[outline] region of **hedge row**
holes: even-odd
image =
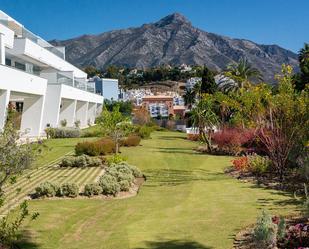
[[[82,155],[80,156],[68,156],[62,159],[62,160],[59,165],[61,167],[77,167],[81,168],[90,167],[99,167],[103,165],[102,160],[99,158],[91,157],[86,155]]]
[[[45,131],[47,138],[73,138],[80,137],[81,133],[80,129],[76,128],[66,128],[62,127],[64,128],[46,128]]]
[[[115,148],[116,146],[113,140],[109,138],[105,138],[95,141],[86,141],[78,143],[75,147],[75,154],[78,155],[87,154],[85,155],[93,156],[106,155],[111,153],[115,153]]]
[[[90,196],[102,194],[107,195],[112,195],[116,196],[120,191],[128,191],[132,185],[135,178],[143,176],[140,170],[136,166],[128,165],[125,161],[117,164],[113,164],[106,169],[106,173],[99,179],[98,183],[85,184],[84,190],[82,194],[86,196]],[[37,187],[35,189],[34,198],[55,197],[71,197],[73,198],[79,196],[79,186],[74,183],[65,183],[60,186],[47,181],[47,182],[42,183]]]

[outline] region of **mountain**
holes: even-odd
[[[242,57],[246,57],[252,65],[262,72],[265,80],[273,82],[274,78],[274,74],[279,72],[283,63],[289,64],[296,68],[298,67],[297,54],[276,45],[260,45],[248,40],[240,39],[234,39],[216,34],[207,32],[197,28],[193,27],[189,20],[179,13],[175,13],[165,17],[157,22],[143,25],[141,27],[116,30],[96,35],[83,35],[79,37],[62,41],[56,40],[50,41],[53,45],[66,47],[66,57],[68,61],[80,67],[92,65],[102,69],[110,65],[126,66],[132,68],[145,68],[152,67],[164,64],[177,65],[185,64],[192,65],[202,65],[206,64],[209,68],[219,71],[224,70],[229,63],[237,61]]]

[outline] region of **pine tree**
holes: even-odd
[[[205,66],[204,66],[202,75],[201,90],[200,90],[202,94],[208,93],[209,94],[213,94],[217,89],[217,85],[215,81],[213,73]]]

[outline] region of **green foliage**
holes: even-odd
[[[228,65],[225,75],[227,78],[228,82],[223,82],[222,87],[227,89],[229,91],[237,91],[245,88],[249,86],[250,86],[250,80],[257,80],[261,81],[262,79],[261,73],[256,69],[252,67],[246,58],[242,58],[237,62],[239,63],[233,63]],[[233,78],[233,81],[228,80]]]
[[[86,184],[84,188],[84,195],[88,196],[89,197],[95,195],[99,195],[102,191],[102,189],[98,183],[89,183],[91,184]]]
[[[198,103],[195,108],[192,109],[191,118],[193,127],[198,130],[199,134],[202,139],[206,144],[207,148],[211,153],[212,150],[211,139],[211,135],[214,128],[219,122],[219,120],[216,114],[213,109],[214,109],[214,104],[212,96],[206,94]]]
[[[81,134],[80,129],[76,128],[46,128],[45,131],[47,138],[75,138],[80,137]]]
[[[137,166],[132,165],[128,165],[131,170],[134,177],[137,178],[144,176],[143,175],[139,168],[135,167]]]
[[[286,233],[286,223],[284,217],[280,217],[278,225],[278,229],[277,236],[278,234],[278,239],[283,239],[285,237]]]
[[[112,195],[116,196],[117,194],[120,190],[120,186],[116,178],[113,176],[109,174],[104,174],[104,175],[100,177],[99,181],[99,185],[100,185],[102,189],[102,193],[108,195]]]
[[[82,155],[80,156],[68,156],[62,159],[62,160],[59,165],[61,167],[78,167],[82,168],[89,167],[98,167],[102,166],[102,160],[98,158],[91,157],[86,155]]]
[[[299,52],[298,56],[299,60],[300,70],[301,71],[298,78],[296,80],[296,84],[295,88],[300,91],[305,89],[309,84],[309,44],[305,43],[304,46]]]
[[[111,156],[106,158],[106,162],[108,166],[111,166],[113,164],[118,164],[127,160],[127,157],[123,156],[122,156],[119,154],[115,154]]]
[[[256,174],[262,174],[268,171],[270,168],[272,164],[271,160],[266,156],[262,156],[255,154],[249,156],[249,167],[250,171],[251,171]]]
[[[133,108],[133,106],[132,102],[128,101],[116,101],[105,99],[104,101],[104,105],[107,110],[111,112],[116,108],[118,107],[119,108],[119,112],[123,115],[128,117],[131,116]]]
[[[28,208],[28,204],[26,200],[20,204],[20,205],[16,213],[10,213],[2,218],[0,220],[0,247],[3,248],[13,248],[14,242],[18,239],[19,235],[19,231],[20,227],[25,219],[30,215]],[[34,212],[31,216],[31,220],[33,220],[37,218],[39,214]]]
[[[149,127],[149,126],[144,125],[142,126],[136,126],[134,132],[135,133],[143,139],[149,139],[151,135],[152,130],[153,132],[153,127]]]
[[[106,138],[102,138],[102,139],[95,141],[86,141],[78,143],[75,147],[75,154],[79,156],[83,154],[91,156],[107,155],[108,154],[115,152],[115,144],[112,139]]]
[[[254,231],[254,237],[257,242],[267,246],[271,245],[275,245],[277,238],[277,225],[272,222],[272,219],[270,215],[264,210],[263,210],[261,215],[258,217],[256,225]]]
[[[67,121],[68,120],[64,119],[60,121],[60,123],[62,127],[66,127],[67,125]]]
[[[39,198],[46,197],[53,197],[55,196],[57,192],[59,187],[56,185],[52,183],[48,182],[44,182],[39,185],[39,186],[35,188],[35,197]]]
[[[203,71],[201,84],[200,88],[201,87],[200,91],[202,94],[209,93],[207,94],[212,94],[217,91],[217,85],[215,81],[213,73],[205,66],[204,65]]]
[[[79,192],[79,187],[74,183],[63,183],[58,189],[56,193],[57,196],[62,197],[69,197],[73,198],[78,196]]]
[[[121,139],[132,132],[134,129],[133,125],[129,122],[128,118],[123,115],[119,110],[119,106],[115,106],[112,111],[108,111],[105,106],[104,108],[101,115],[98,119],[98,124],[101,126],[103,133],[111,137],[115,143],[116,145],[116,153],[120,152],[119,151],[119,144]]]

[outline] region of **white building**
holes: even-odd
[[[0,10],[0,129],[2,129],[6,121],[7,106],[11,103],[21,103],[21,114],[20,131],[27,131],[27,136],[39,136],[44,135],[44,129],[48,126],[56,127],[60,125],[61,120],[67,119],[67,126],[73,126],[75,121],[79,120],[82,127],[86,127],[88,123],[93,123],[96,116],[102,108],[103,101],[103,97],[95,93],[95,85],[87,80],[87,75],[82,71],[66,61],[64,48],[55,47],[44,40],[28,31],[24,26]]]
[[[189,78],[186,82],[186,89],[193,89],[193,88],[195,85],[196,84],[202,80],[201,77],[191,77],[193,78]]]
[[[89,80],[95,85],[95,87],[96,93],[104,96],[104,99],[112,100],[117,101],[119,100],[119,93],[120,95],[119,88],[118,79],[102,78],[97,77],[97,76]]]

